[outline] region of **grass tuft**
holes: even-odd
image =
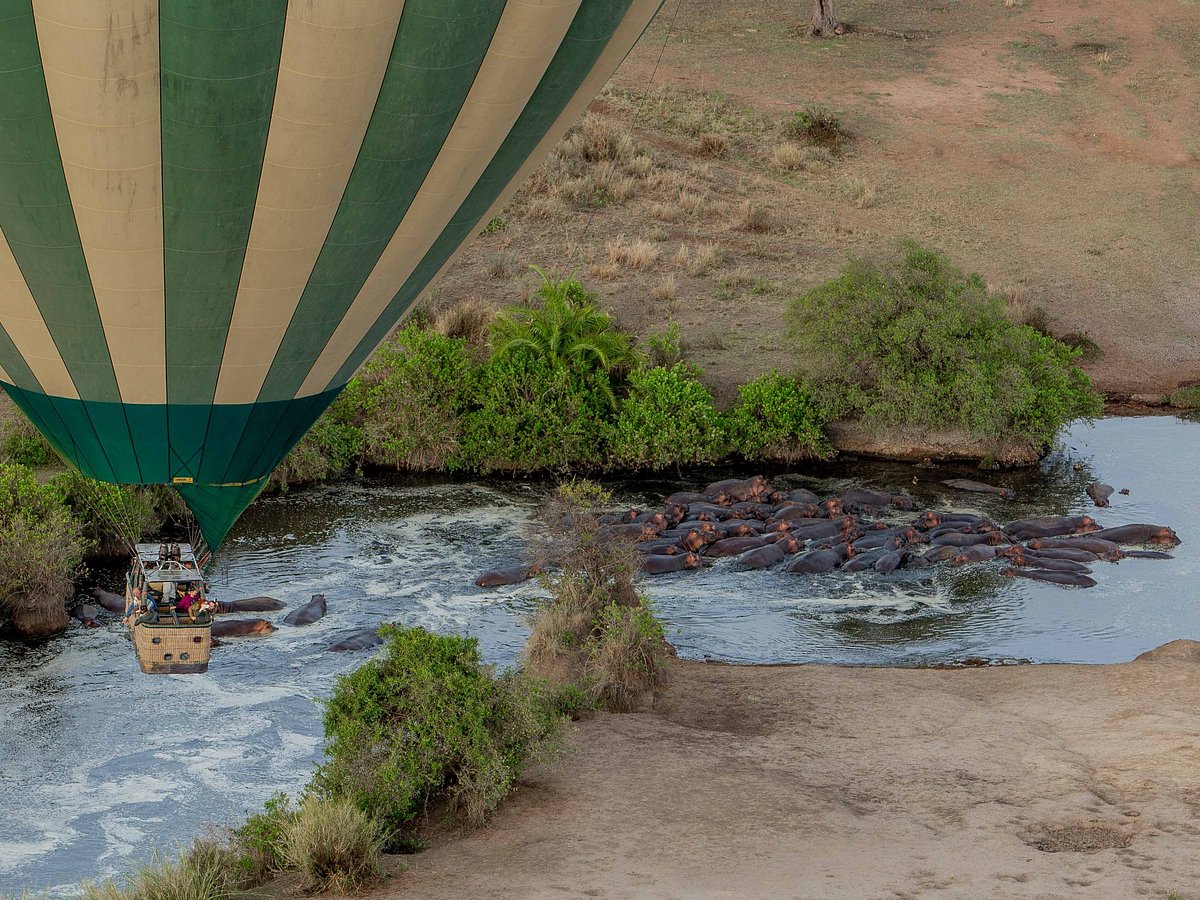
[[[308,797],[301,805],[297,814],[284,825],[282,839],[284,857],[289,865],[301,873],[307,891],[347,893],[358,890],[378,880],[382,873],[379,855],[385,839],[380,826],[348,800]]]

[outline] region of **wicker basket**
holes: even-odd
[[[141,671],[148,674],[197,674],[207,671],[211,650],[211,621],[193,624],[183,617],[178,624],[167,615],[163,615],[156,624],[139,620],[132,623],[130,629]]]

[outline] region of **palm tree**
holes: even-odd
[[[537,292],[543,302],[541,306],[508,310],[493,321],[491,336],[492,354],[499,355],[525,350],[545,359],[558,369],[584,374],[599,371],[611,376],[629,371],[637,366],[639,358],[629,337],[618,329],[612,318],[595,305],[596,295],[589,292],[573,277],[556,278],[536,267],[531,267],[543,280]]]

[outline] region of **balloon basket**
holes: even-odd
[[[136,621],[129,626],[141,672],[148,674],[199,674],[207,671],[211,652],[211,620],[205,617],[206,621],[193,623],[182,617],[178,624],[169,615],[160,617],[159,623]]]

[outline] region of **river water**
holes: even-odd
[[[82,878],[125,872],[156,849],[171,851],[208,823],[232,823],[276,791],[299,792],[320,759],[322,706],[337,674],[359,664],[366,654],[332,654],[325,649],[344,632],[390,621],[476,635],[488,660],[507,665],[518,655],[538,590],[536,584],[485,591],[471,584],[478,572],[516,559],[544,485],[507,482],[421,484],[374,479],[344,482],[262,500],[247,512],[223,549],[211,582],[219,598],[271,594],[296,607],[318,591],[328,597],[330,614],[316,624],[259,638],[225,641],[205,676],[143,677],[119,623],[91,631],[78,627],[36,648],[0,642],[0,891],[32,890],[63,893]],[[972,472],[852,461],[771,473],[776,482],[827,490],[851,484],[908,491],[923,504],[986,512],[1000,519],[1089,511],[1104,525],[1149,521],[1172,525],[1185,541],[1171,561],[1130,560],[1096,566],[1097,588],[1081,590],[1000,577],[997,565],[876,575],[789,576],[778,570],[737,574],[726,560],[710,569],[648,580],[646,586],[681,656],[745,663],[814,662],[875,665],[917,665],[975,657],[1091,663],[1118,662],[1177,637],[1200,638],[1200,479],[1200,422],[1148,416],[1078,425],[1063,434],[1063,449],[1032,473],[997,473],[989,480],[1021,491],[1017,502],[960,494],[938,487],[939,480]],[[695,472],[677,480],[611,484],[624,504],[648,504],[672,490],[696,486],[725,472]],[[1083,490],[1095,478],[1132,491],[1097,512]]]

